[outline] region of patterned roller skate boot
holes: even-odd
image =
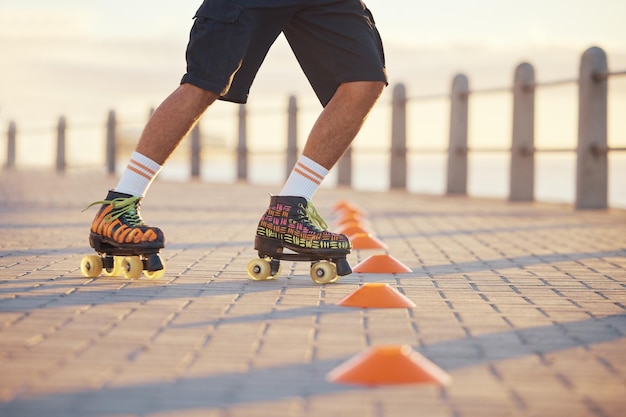
[[[272,196],[269,207],[261,219],[258,226],[255,239],[255,248],[258,252],[259,259],[255,259],[249,262],[247,269],[249,277],[253,280],[261,280],[272,279],[280,274],[280,260],[299,261],[311,261],[310,277],[317,283],[322,284],[338,281],[339,276],[349,275],[352,271],[346,257],[351,251],[352,246],[346,235],[327,232],[327,225],[318,213],[314,206],[304,198],[291,196]]]
[[[164,267],[158,251],[164,247],[164,235],[160,229],[146,225],[140,215],[140,202],[142,198],[109,190],[106,200],[91,203],[87,208],[98,204],[102,205],[91,225],[90,244],[99,255],[84,256],[81,262],[81,271],[85,277],[98,277],[104,268],[104,276],[121,275],[127,278],[138,278],[143,271],[145,276],[149,278],[158,278],[164,275]]]

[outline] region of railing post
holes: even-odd
[[[577,157],[576,209],[604,209],[608,207],[608,158],[607,135],[607,104],[608,84],[606,74],[608,70],[607,60],[605,52],[597,47],[591,47],[584,52],[581,59],[579,82],[579,115]]]
[[[535,79],[533,66],[527,63],[522,63],[516,67],[513,90],[513,111],[511,156],[509,184],[509,201],[534,201],[534,167],[535,163],[534,146],[534,110],[535,100],[534,87]]]
[[[107,123],[106,146],[106,161],[107,173],[110,175],[115,175],[116,171],[116,115],[114,110],[111,110],[108,115]]]
[[[296,97],[294,96],[289,96],[288,115],[287,143],[286,168],[286,177],[288,177],[296,163],[298,158],[297,129],[297,113],[298,111]]]
[[[66,119],[64,116],[60,116],[57,127],[57,142],[56,165],[56,171],[60,173],[65,172],[66,166]]]
[[[406,139],[407,135],[406,122],[406,89],[403,84],[399,84],[394,87],[392,103],[392,121],[391,144],[390,179],[390,187],[406,189],[407,181],[407,152]]]
[[[240,104],[238,110],[238,135],[237,158],[237,180],[247,180],[248,172],[248,159],[247,136],[247,110],[245,104]]]
[[[201,173],[201,135],[200,124],[198,121],[192,130],[191,135],[191,177],[195,179],[199,178]]]
[[[468,165],[467,161],[468,123],[468,107],[469,85],[467,77],[463,74],[459,74],[454,77],[452,85],[451,98],[450,129],[450,136],[448,154],[447,179],[447,186],[446,190],[447,194],[466,194],[467,190],[467,173]]]
[[[15,121],[10,121],[8,129],[8,143],[7,152],[6,169],[11,170],[15,168],[16,156],[16,138],[17,130]]]
[[[349,147],[339,161],[337,168],[338,173],[338,177],[337,179],[338,185],[350,187],[352,184],[352,149],[353,148]]]

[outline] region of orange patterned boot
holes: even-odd
[[[163,265],[158,253],[160,249],[164,247],[164,234],[159,228],[147,226],[140,216],[140,197],[113,191],[109,191],[106,199],[92,203],[88,207],[99,204],[103,204],[92,222],[89,241],[91,246],[100,254],[103,268],[108,271],[120,269],[114,262],[114,257],[125,257],[120,263],[123,275],[129,277],[137,277],[143,269],[151,273],[163,270]],[[82,273],[87,276],[97,276],[96,270],[98,269],[97,260],[91,257],[90,261],[95,265],[86,265],[87,271],[81,266]]]

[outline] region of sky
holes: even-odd
[[[158,105],[177,85],[185,70],[184,53],[194,13],[200,4],[199,0],[1,0],[0,8],[0,132],[4,132],[10,120],[15,120],[25,133],[47,130],[63,114],[75,125],[97,124],[104,120],[108,111],[114,108],[127,120],[142,124],[150,108]],[[368,0],[367,5],[372,11],[384,41],[390,84],[405,83],[409,96],[447,93],[455,73],[463,72],[469,76],[471,88],[503,87],[511,84],[515,65],[525,61],[534,64],[538,81],[576,78],[581,52],[593,45],[601,46],[607,52],[610,69],[626,70],[626,2],[622,0],[533,0],[517,1],[487,0]],[[283,107],[293,93],[313,108],[319,106],[284,39],[280,38],[273,47],[253,86],[249,105]],[[392,89],[388,89],[381,100],[388,100]],[[626,96],[626,82],[620,88]],[[495,119],[509,120],[509,115]]]
[[[184,70],[184,50],[193,15],[199,4],[198,0],[159,1],[152,0],[2,0],[0,7],[0,53],[5,64],[0,67],[0,117],[45,118],[45,111],[73,111],[87,104],[99,112],[97,102],[105,98],[111,107],[128,102],[132,106],[143,100],[155,101],[174,88]],[[626,12],[626,3],[622,0],[538,0],[512,1],[484,0],[440,0],[435,2],[415,0],[370,0],[366,3],[372,11],[385,42],[390,82],[405,82],[426,93],[445,91],[452,76],[458,71],[474,72],[475,86],[494,86],[509,82],[515,65],[527,59],[537,65],[538,76],[547,78],[575,76],[580,53],[589,46],[601,45],[615,63],[626,67],[626,26],[622,23]],[[282,38],[276,44],[257,82],[260,95],[285,95],[294,90],[309,90]],[[276,85],[274,79],[280,79],[283,85]]]

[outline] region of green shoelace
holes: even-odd
[[[106,200],[96,201],[87,206],[83,211],[84,211],[95,205],[104,204],[112,205],[113,210],[109,214],[105,216],[103,220],[107,223],[109,223],[124,215],[129,224],[134,227],[141,226],[144,224],[137,210],[138,201],[142,198],[137,196],[133,196],[126,198],[118,198],[111,200]]]
[[[304,213],[311,224],[320,230],[327,230],[328,226],[327,224],[318,212],[316,208],[310,200],[305,208],[301,205],[299,207],[305,209]]]

